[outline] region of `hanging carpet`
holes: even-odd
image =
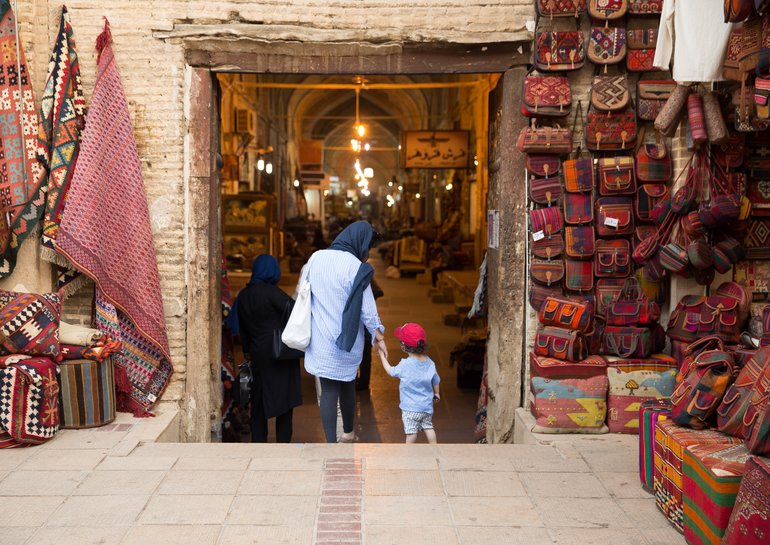
[[[41,181],[44,175],[44,170],[37,157],[37,146],[38,118],[27,66],[21,44],[17,42],[15,15],[8,0],[1,0],[0,6],[0,88],[0,278],[9,276],[15,267],[18,250],[21,244],[35,229],[42,213],[43,195],[41,191]]]
[[[57,288],[62,289],[65,296],[73,294],[88,279],[83,275],[73,273],[70,265],[62,255],[56,252],[54,247],[67,195],[79,150],[81,132],[84,128],[86,107],[81,83],[79,62],[67,8],[63,5],[57,38],[49,62],[49,71],[41,103],[38,154],[47,174],[41,186],[46,198],[42,214],[41,258],[57,264]]]
[[[115,355],[118,410],[144,415],[157,401],[166,387],[172,372],[155,249],[151,231],[147,199],[127,103],[112,49],[109,24],[105,19],[105,28],[97,39],[97,76],[89,111],[88,122],[82,133],[80,148],[54,248],[96,283],[97,328],[122,344],[122,350]]]

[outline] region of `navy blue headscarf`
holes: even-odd
[[[271,254],[261,254],[253,261],[252,268],[252,275],[249,282],[247,283],[247,287],[260,282],[276,285],[279,281],[281,276],[280,266],[277,260]],[[241,290],[235,300],[229,315],[226,319],[226,323],[230,328],[234,336],[238,335],[240,331],[238,313],[238,305],[241,293],[244,291]]]
[[[375,270],[366,261],[374,232],[370,224],[364,221],[357,221],[345,228],[335,239],[329,249],[349,252],[362,262],[357,273],[343,311],[341,332],[335,343],[339,349],[350,352],[355,342],[358,332],[364,291],[369,286]]]

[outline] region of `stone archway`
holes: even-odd
[[[217,416],[218,371],[221,322],[219,307],[220,212],[216,196],[219,181],[214,158],[218,148],[217,99],[213,73],[219,72],[288,73],[325,75],[334,74],[413,74],[504,73],[504,100],[515,100],[515,88],[525,72],[524,67],[529,57],[527,46],[519,42],[484,44],[412,44],[324,43],[218,39],[209,33],[195,37],[189,29],[180,28],[164,37],[183,40],[187,64],[186,113],[187,131],[185,145],[188,166],[185,183],[186,222],[187,340],[187,380],[182,435],[186,441],[208,441]],[[488,418],[491,426],[488,436],[492,442],[511,442],[513,434],[513,411],[521,404],[521,372],[523,365],[523,337],[512,329],[524,314],[525,299],[521,296],[523,273],[517,266],[524,262],[522,245],[516,242],[526,231],[526,218],[521,207],[523,191],[510,189],[524,184],[514,182],[522,176],[524,167],[508,152],[495,167],[498,182],[489,185],[489,207],[512,206],[507,215],[508,226],[500,231],[500,245],[507,250],[489,261],[496,267],[489,280],[489,301],[511,301],[490,306],[490,377],[494,377],[495,408]],[[522,121],[513,115],[516,109],[509,106],[502,109],[506,118],[500,125],[497,136],[509,151]]]

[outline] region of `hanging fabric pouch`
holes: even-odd
[[[636,184],[635,165],[634,158],[630,156],[617,156],[598,159],[599,193],[603,196],[632,195],[636,192]]]

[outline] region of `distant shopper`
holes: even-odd
[[[360,220],[343,229],[328,249],[315,252],[302,272],[300,283],[308,278],[311,288],[311,340],[305,352],[304,365],[308,373],[320,378],[320,414],[327,443],[355,441],[354,424],[356,399],[355,380],[364,350],[364,329],[368,330],[381,350],[386,350],[384,339],[384,328],[380,320],[370,284],[374,273],[372,266],[367,263],[370,248],[380,239],[369,223]],[[343,432],[338,439],[336,433],[337,411],[338,403],[343,421]]]
[[[433,411],[433,403],[440,400],[439,386],[440,380],[434,363],[426,354],[427,343],[424,329],[416,323],[407,323],[395,329],[394,334],[401,343],[401,349],[408,355],[394,367],[387,362],[387,354],[379,350],[380,359],[384,369],[389,375],[400,379],[400,405],[406,438],[406,443],[415,443],[419,431],[423,430],[429,443],[435,444],[437,440],[432,421]]]
[[[269,418],[275,418],[277,442],[287,443],[291,441],[293,426],[293,408],[302,404],[299,359],[278,360],[273,357],[273,331],[282,327],[284,312],[292,308],[293,300],[277,286],[281,274],[278,262],[271,254],[261,254],[253,261],[251,279],[238,295],[233,310],[236,320],[229,322],[235,334],[239,334],[244,350],[251,362],[253,381],[251,396],[251,428],[252,442],[267,442],[268,430],[267,422]]]

